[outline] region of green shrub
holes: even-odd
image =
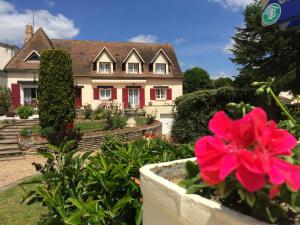
[[[40,129],[40,131],[41,137],[46,138],[48,138],[51,134],[55,133],[55,129],[52,127],[46,127],[48,128],[44,128]]]
[[[17,109],[17,113],[21,119],[28,119],[30,115],[31,116],[32,116],[34,112],[34,111],[31,107],[27,106],[21,106]]]
[[[184,95],[180,97],[175,100],[175,106],[174,121],[172,129],[171,134],[174,140],[180,143],[189,143],[190,141],[194,141],[200,137],[206,135],[210,133],[207,126],[208,122],[216,111],[223,110],[230,114],[229,115],[234,117],[233,112],[228,110],[226,107],[227,104],[231,102],[239,102],[243,101],[249,103],[253,105],[259,105],[259,103],[254,95],[254,90],[251,89],[247,90],[235,89],[231,87],[223,87],[223,88],[207,90],[198,91],[193,93]]]
[[[30,133],[29,128],[22,128],[22,130],[20,132],[20,136],[25,137],[29,137],[31,132]]]
[[[155,116],[154,116],[150,114],[148,114],[146,118],[146,124],[149,125],[153,124],[155,121]]]
[[[111,111],[105,111],[104,115],[105,121],[104,131],[105,130],[110,130],[121,129],[125,127],[127,123],[127,118],[126,116],[118,115],[113,115]]]
[[[7,113],[12,104],[11,96],[11,92],[10,91],[7,87],[1,86],[0,87],[0,116],[5,115],[6,111]]]
[[[84,105],[84,113],[85,119],[91,119],[91,114],[92,116],[93,111],[90,104],[86,104],[88,105]]]
[[[38,152],[48,159],[46,165],[35,164],[37,170],[43,174],[41,183],[34,192],[28,193],[24,199],[25,203],[32,204],[32,203],[41,202],[48,207],[49,212],[47,220],[42,224],[83,224],[112,225],[121,224],[140,225],[142,222],[142,194],[138,183],[140,167],[146,164],[167,161],[182,158],[187,158],[192,156],[193,152],[189,146],[185,146],[177,147],[164,142],[158,139],[142,140],[125,144],[114,138],[104,138],[102,146],[103,150],[103,154],[100,153],[91,155],[89,152],[79,155],[74,153],[77,151],[72,149],[74,142],[70,141],[60,147],[60,148],[49,146],[52,150],[51,152]]]
[[[50,49],[41,51],[41,58],[39,76],[39,93],[38,97],[39,107],[39,114],[40,124],[42,128],[51,127],[59,131],[65,128],[66,123],[75,121],[74,120],[76,112],[74,103],[75,99],[75,93],[73,77],[72,70],[72,63],[70,55],[67,51],[63,50],[55,49]]]

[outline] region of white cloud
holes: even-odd
[[[178,38],[174,40],[174,44],[179,44],[186,41],[184,40],[186,39],[180,38]]]
[[[0,39],[7,39],[9,43],[14,43],[19,45],[23,43],[25,27],[26,24],[32,24],[32,10],[27,9],[21,11],[16,9],[15,5],[3,0],[0,0],[0,31],[1,29]],[[79,34],[79,29],[75,27],[74,22],[70,19],[61,14],[53,14],[46,10],[39,10],[35,11],[35,30],[40,27],[43,28],[50,38],[67,39],[72,38]]]
[[[53,1],[46,1],[48,0],[44,1],[47,6],[51,8],[55,6],[57,4]]]
[[[220,4],[225,7],[230,9],[235,10],[243,9],[246,5],[254,2],[254,0],[207,0],[210,2],[215,2]]]
[[[225,45],[222,50],[223,50],[224,53],[228,54],[232,54],[231,49],[233,49],[234,45],[234,40],[232,39],[230,39],[230,42]]]
[[[148,34],[149,35],[140,34],[140,35],[133,37],[129,39],[130,42],[143,43],[156,43],[158,38],[157,37],[156,35],[152,35]]]

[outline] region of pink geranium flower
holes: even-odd
[[[287,131],[278,128],[273,120],[268,123],[266,113],[260,108],[256,108],[240,119],[233,121],[222,111],[216,113],[209,123],[209,128],[214,134],[214,136],[206,136],[197,141],[195,147],[195,151],[202,178],[203,180],[212,185],[216,185],[225,180],[228,176],[233,175],[245,189],[251,192],[257,191],[269,183],[276,187],[281,184],[286,183],[291,189],[295,191],[300,189],[300,171],[299,166],[292,165],[280,158],[282,156],[287,156],[292,154],[291,149],[295,147],[297,143],[295,138]],[[273,196],[278,188],[272,190]]]

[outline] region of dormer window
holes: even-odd
[[[160,74],[166,74],[166,64],[164,63],[156,63],[155,69],[156,67],[155,73]]]
[[[139,63],[128,63],[128,73],[139,73]]]
[[[99,65],[100,73],[111,73],[111,63],[109,62],[99,62]]]
[[[156,54],[152,60],[151,61],[152,66],[153,70],[153,73],[158,74],[168,74],[170,71],[170,67],[172,64],[172,62],[163,49],[160,49]]]
[[[137,74],[142,73],[143,71],[143,64],[145,64],[145,62],[144,60],[139,53],[134,47],[128,54],[123,61],[123,65],[125,66],[126,73]]]
[[[29,62],[40,62],[40,56],[34,49],[24,60],[24,61]]]
[[[104,46],[95,58],[93,61],[95,70],[99,73],[107,74],[109,73],[113,73],[116,61],[110,53]]]

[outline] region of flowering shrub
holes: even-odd
[[[296,151],[291,151],[297,146],[297,141],[295,137],[286,130],[280,129],[274,121],[268,121],[267,116],[264,110],[260,108],[254,108],[252,111],[245,115],[241,119],[235,120],[230,119],[223,111],[217,112],[209,122],[209,128],[214,136],[205,136],[198,140],[195,145],[195,152],[198,166],[190,162],[187,165],[188,176],[180,184],[188,189],[187,193],[198,193],[206,197],[215,199],[223,204],[243,213],[252,215],[257,218],[268,222],[282,224],[294,224],[300,214],[300,167],[297,162],[293,157]],[[290,162],[296,162],[294,165]]]

